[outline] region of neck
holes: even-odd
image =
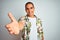
[[[28,17],[35,18],[35,16],[33,14],[32,16],[28,15],[27,14]]]

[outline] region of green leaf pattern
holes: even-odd
[[[29,20],[27,16],[25,16],[21,18],[18,20],[18,22],[22,20],[26,21],[25,24],[23,31],[22,29],[22,35],[23,33],[22,38],[24,40],[29,40],[29,36],[31,24],[31,22],[29,22]],[[43,34],[43,30],[41,20],[40,19],[36,17],[36,21],[37,31],[38,36],[37,34],[38,38],[42,39]]]

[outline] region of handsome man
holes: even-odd
[[[6,27],[8,30],[10,34],[14,34],[18,35],[21,30],[22,32],[21,40],[44,40],[43,30],[41,20],[40,19],[35,16],[37,15],[34,15],[34,12],[35,8],[33,3],[31,2],[27,2],[25,5],[25,10],[27,14],[26,16],[21,17],[18,21],[18,23],[16,20],[10,12],[9,11],[8,15],[11,20],[11,23],[6,25]]]

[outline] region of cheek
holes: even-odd
[[[26,13],[28,13],[28,10],[26,10]]]
[[[26,12],[29,13],[28,9]]]
[[[34,12],[33,8],[31,12],[34,13]]]
[[[34,13],[34,9],[29,9],[31,10],[26,10],[27,13]]]

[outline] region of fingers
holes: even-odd
[[[14,32],[11,26],[10,25],[9,23],[7,26],[6,24],[6,27],[10,34],[13,34]]]
[[[19,25],[17,23],[13,22],[11,23],[6,25],[6,27],[9,33],[12,34],[19,34]]]
[[[11,20],[11,21],[15,21],[16,20],[12,14],[13,13],[9,12],[8,15]]]

